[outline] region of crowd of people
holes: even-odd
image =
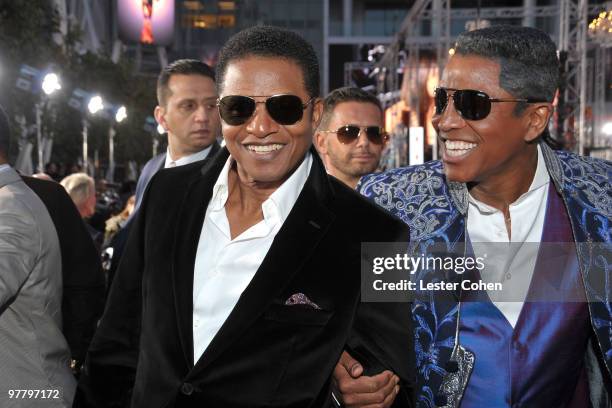
[[[0,109],[0,344],[1,407],[370,407],[605,407],[612,403],[612,287],[608,285],[612,210],[611,163],[558,150],[547,133],[560,74],[555,44],[540,30],[515,26],[496,26],[461,34],[435,93],[433,125],[438,134],[442,160],[376,173],[388,137],[384,130],[384,111],[377,97],[355,87],[337,88],[321,99],[317,56],[311,45],[296,33],[275,27],[256,26],[237,33],[222,47],[215,69],[197,60],[178,60],[163,68],[158,79],[155,118],[168,134],[168,149],[144,166],[134,193],[100,231],[88,223],[96,208],[96,182],[85,173],[74,172],[57,182],[19,175],[8,163],[10,136],[7,116]],[[574,243],[576,250],[548,255],[542,246],[518,265],[516,254],[496,260],[502,273],[487,268],[456,276],[435,268],[423,268],[407,279],[424,284],[462,279],[494,281],[513,287],[512,298],[501,302],[492,291],[434,290],[418,285],[409,301],[364,302],[363,268],[377,256],[361,246],[366,243],[418,249],[422,257],[438,252],[482,255],[477,244]],[[19,390],[53,390],[50,398],[19,396]],[[549,286],[555,289],[555,301],[533,297]]]

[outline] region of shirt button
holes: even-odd
[[[192,394],[194,392],[194,388],[192,384],[188,383],[183,383],[181,387],[181,393],[188,396]]]

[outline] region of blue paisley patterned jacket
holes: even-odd
[[[612,163],[563,151],[554,151],[542,142],[541,146],[547,169],[556,188],[562,197],[568,212],[575,242],[587,245],[577,245],[578,259],[589,305],[590,319],[595,335],[587,353],[587,366],[596,366],[600,369],[588,370],[596,373],[597,378],[589,377],[593,406],[608,406],[609,399],[603,386],[593,387],[595,383],[603,383],[611,378],[612,358],[612,278],[611,274],[612,254]],[[445,245],[449,252],[457,252],[465,242],[466,220],[468,205],[468,192],[465,184],[446,181],[441,161],[432,161],[422,165],[393,169],[382,173],[365,176],[358,185],[360,192],[408,224],[411,232],[411,245],[416,245],[427,255],[427,247]],[[416,406],[423,408],[436,407],[434,400],[446,371],[445,367],[454,345],[457,319],[457,299],[451,296],[447,299],[433,298],[433,293],[422,291],[416,293],[413,309],[416,363]],[[599,251],[588,251],[592,243],[599,243]],[[423,280],[433,280],[426,276],[417,276]],[[595,395],[594,389],[598,389],[599,395]]]

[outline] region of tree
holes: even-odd
[[[151,157],[151,135],[144,131],[143,127],[146,116],[150,116],[156,103],[155,94],[155,77],[136,74],[131,61],[123,60],[117,64],[113,63],[109,55],[105,53],[79,52],[78,42],[82,35],[77,25],[71,25],[64,39],[64,46],[60,46],[54,42],[52,35],[59,32],[58,18],[51,1],[13,0],[0,0],[0,101],[12,115],[25,115],[29,124],[34,122],[34,106],[40,96],[27,93],[15,87],[20,67],[23,63],[44,71],[52,65],[62,79],[62,91],[47,104],[44,115],[45,133],[53,135],[54,141],[51,161],[73,163],[81,156],[82,125],[81,114],[67,105],[74,88],[100,93],[106,101],[126,106],[129,114],[128,119],[117,127],[115,159],[118,164],[132,159],[142,164]],[[89,134],[89,146],[90,158],[97,149],[102,168],[108,160],[108,130],[111,123],[110,119],[92,118]],[[11,151],[11,158],[16,156],[15,146]]]

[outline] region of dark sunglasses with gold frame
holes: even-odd
[[[364,131],[370,143],[380,145],[384,143],[388,140],[388,135],[383,128],[376,126],[367,126],[361,127],[357,125],[349,124],[340,127],[336,130],[321,130],[322,133],[335,133],[342,144],[351,144],[357,140],[362,130]]]

